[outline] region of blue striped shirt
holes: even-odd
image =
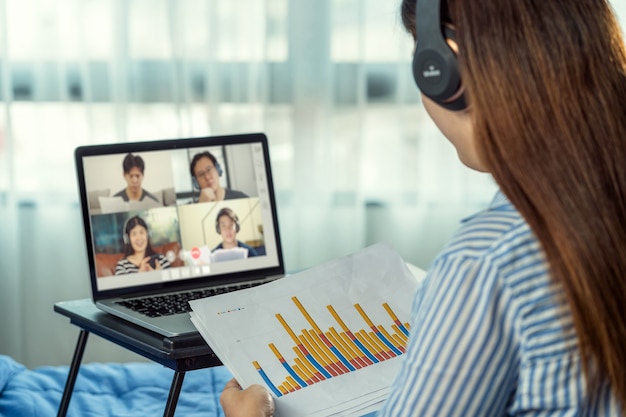
[[[392,387],[391,393],[380,416],[618,416],[620,411],[608,383],[603,384],[597,396],[588,395],[583,375],[577,339],[570,310],[565,301],[562,287],[550,281],[546,260],[538,242],[525,221],[503,194],[498,192],[488,209],[468,219],[434,262],[416,295],[412,309],[410,342],[401,369]]]

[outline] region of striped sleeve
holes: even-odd
[[[504,414],[516,386],[520,359],[519,344],[510,292],[501,278],[499,268],[500,260],[493,256],[497,247],[510,246],[508,233],[523,222],[514,210],[484,212],[466,223],[429,270],[425,283],[415,297],[412,314],[412,332],[402,368],[395,381],[389,398],[381,412],[384,416],[449,415],[478,416]]]
[[[507,315],[508,298],[493,278],[494,268],[487,262],[461,255],[452,255],[438,260],[431,270],[419,306],[416,302],[410,345],[401,371],[395,382],[383,416],[444,415],[500,415],[505,409],[507,400],[514,389],[516,378],[515,366],[510,365],[518,362],[515,335]]]
[[[563,287],[551,280],[547,264],[539,243],[519,214],[507,201],[497,197],[490,209],[468,220],[435,261],[414,299],[408,348],[388,398],[379,414],[384,417],[423,416],[574,416],[579,415],[612,416],[619,415],[619,407],[609,385],[604,382],[593,397],[587,393],[572,315],[564,299]]]
[[[116,265],[116,266],[114,274],[117,275],[124,275],[139,272],[139,268],[134,264],[127,259],[128,258],[122,258]]]

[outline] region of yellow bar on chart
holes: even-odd
[[[354,358],[353,354],[347,349],[344,343],[339,336],[332,326],[326,334],[326,336],[343,356],[349,361],[352,361]]]
[[[393,338],[382,325],[378,325],[378,330],[382,333],[385,338],[394,344],[396,348],[401,349],[405,349],[403,348],[406,347],[401,344],[397,344],[396,340],[393,339]]]
[[[405,350],[407,343],[403,340],[401,338],[398,334],[393,334],[392,336],[394,343],[395,341],[396,346],[402,346]]]
[[[392,320],[400,322],[397,316],[396,315],[387,303],[383,303],[383,307],[391,318],[392,318]]]
[[[268,345],[272,351],[279,361],[284,361],[284,359],[283,357],[273,343],[269,343]]]
[[[337,363],[338,359],[326,345],[318,336],[312,329],[307,332],[311,341],[315,344],[319,351],[327,360],[329,364]]]
[[[293,359],[295,363],[294,368],[298,367],[302,373],[305,377],[305,381],[314,380],[315,376],[311,373],[311,370],[307,367],[311,365],[306,362],[304,362],[299,358],[297,357]]]
[[[290,383],[287,379],[283,382],[283,385],[284,389],[288,392],[292,392],[296,390],[295,389]]]
[[[356,303],[358,304],[354,304],[354,306],[370,328],[374,327],[374,324],[367,315],[361,307],[360,304]]]
[[[309,379],[306,374],[302,369],[301,367],[296,364],[295,363],[292,367],[293,371],[297,374],[299,378],[308,383]]]
[[[341,338],[347,346],[349,346],[350,350],[355,353],[355,357],[369,364],[370,362],[365,353],[361,351],[361,349],[356,346],[354,342],[346,333],[342,332],[340,335]],[[356,335],[354,336],[358,339]]]
[[[304,345],[317,362],[319,362],[322,367],[326,368],[328,364],[324,359],[309,341],[307,335],[302,333],[299,337],[300,341],[300,343]]]
[[[296,296],[292,297],[292,301],[294,302],[301,313],[309,323],[314,329],[318,335],[322,333],[322,331],[303,306],[300,302]]]
[[[377,354],[378,356],[378,351],[375,347],[370,344],[369,338],[367,334],[364,330],[361,330],[355,334],[356,338],[364,345],[367,350],[376,356]]]
[[[404,343],[405,347],[408,342],[408,338],[400,329],[396,324],[393,324],[392,327],[395,333],[399,338],[403,340],[403,345]]]
[[[289,376],[287,376],[286,379],[287,381],[285,382],[288,382],[292,388],[292,390],[295,390],[301,388],[301,386],[297,383],[293,377]]]
[[[341,372],[335,365],[332,359],[327,356],[323,348],[319,344],[320,342],[316,335],[313,331],[308,331],[304,330],[303,333],[313,350],[317,353],[320,358],[320,362],[325,369],[333,376],[337,376]]]
[[[304,355],[300,350],[295,347],[293,349],[297,356],[296,360],[300,360],[301,362],[312,375],[317,375],[319,371],[316,369]]]
[[[283,327],[287,332],[295,343],[297,344],[299,343],[298,339],[296,335],[293,331],[280,314],[276,314],[275,316],[279,321]]]
[[[376,347],[380,355],[381,355],[386,359],[396,355],[394,355],[389,353],[389,349],[378,337],[373,331],[369,331],[368,335],[371,341]]]
[[[333,317],[337,322],[340,326],[344,332],[350,332],[350,330],[339,316],[331,305],[328,305],[327,308]]]

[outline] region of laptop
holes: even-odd
[[[198,332],[189,317],[189,300],[260,285],[285,275],[267,138],[263,133],[242,134],[128,143],[80,146],[74,152],[92,294],[95,305],[102,310],[167,337],[188,336]],[[200,184],[191,173],[191,162],[197,154],[203,154],[205,166],[214,166],[216,181],[209,185],[227,191],[222,201],[200,201]],[[100,201],[109,201],[128,188],[140,186],[145,202],[139,200],[124,204],[100,206]],[[126,176],[123,164],[125,159],[134,161],[135,168]],[[207,152],[213,157],[215,164],[206,165]],[[229,226],[222,226],[217,214]]]

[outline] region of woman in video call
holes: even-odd
[[[190,171],[194,181],[195,187],[199,190],[199,194],[195,202],[210,202],[249,197],[243,192],[222,187],[220,181],[220,177],[222,174],[222,169],[214,155],[207,151],[195,155],[190,164]]]
[[[127,182],[127,187],[115,194],[114,197],[121,197],[125,202],[132,201],[139,201],[150,200],[157,204],[159,203],[156,197],[142,188],[142,183],[144,175],[145,164],[143,160],[140,156],[128,153],[125,157],[122,163],[124,180]]]
[[[240,228],[238,217],[231,208],[223,207],[218,213],[216,220],[216,231],[222,236],[222,242],[213,249],[212,252],[222,249],[230,249],[238,247],[249,250],[248,251],[247,257],[252,257],[258,255],[254,248],[238,240],[237,239],[237,233],[239,232]]]
[[[148,227],[145,221],[137,215],[128,219],[124,226],[124,258],[117,262],[115,270],[115,275],[120,275],[164,269],[170,267],[170,263],[165,256],[154,251],[151,245]]]
[[[443,0],[439,19],[439,1],[416,0],[402,1],[402,22],[416,41],[417,65],[414,73],[428,115],[456,149],[459,159],[471,169],[490,173],[500,188],[488,208],[467,219],[433,262],[413,301],[409,342],[397,376],[379,416],[626,416],[626,135],[626,48],[618,21],[608,0]],[[227,384],[220,398],[227,417],[271,416],[275,405],[268,390],[259,384],[242,389],[234,379]],[[461,79],[440,95],[434,93],[432,78],[453,72],[456,65]],[[439,44],[439,61],[433,60],[433,41]],[[464,95],[466,102],[454,101]]]

